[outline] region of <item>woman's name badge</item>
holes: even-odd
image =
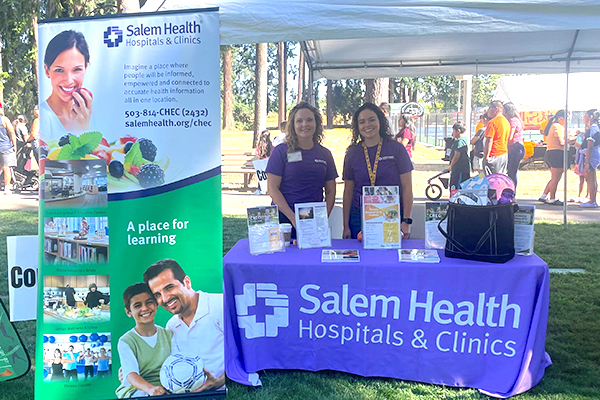
[[[298,162],[302,161],[302,155],[301,151],[296,151],[287,154],[287,161],[291,163],[292,162]]]

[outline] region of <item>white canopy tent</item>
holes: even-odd
[[[520,111],[539,111],[558,110],[564,108],[566,102],[563,88],[566,87],[567,74],[553,74],[551,75],[526,75],[504,76],[500,78],[493,98],[504,102],[512,102]],[[585,111],[592,108],[600,108],[600,97],[597,90],[600,86],[600,73],[588,73],[569,74],[570,87],[569,96],[569,108],[574,111]]]
[[[317,78],[338,79],[411,76],[528,73],[559,73],[600,71],[600,0],[492,0],[484,1],[462,0],[301,0],[282,1],[272,0],[228,0],[212,1],[190,0],[148,0],[141,11],[148,12],[195,8],[219,7],[221,45],[234,44],[291,41],[299,41],[306,55],[310,82]],[[566,79],[566,92],[564,99],[569,97],[569,79]],[[566,201],[564,209],[564,222],[566,227]],[[566,174],[565,170],[565,196],[566,200]]]
[[[600,1],[582,0],[501,0],[481,1],[453,0],[297,0],[285,1],[263,0],[230,0],[212,1],[190,0],[148,0],[141,11],[170,10],[188,8],[219,7],[221,44],[233,44],[288,41],[306,42],[309,67],[315,80],[322,77],[330,79],[505,73],[561,73],[566,71],[566,60],[572,59],[570,72],[600,71]]]

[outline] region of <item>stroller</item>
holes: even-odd
[[[13,190],[16,194],[26,190],[31,191],[38,191],[39,187],[39,177],[37,169],[28,171],[26,168],[27,162],[32,155],[33,147],[32,143],[28,142],[18,149],[16,154],[17,166],[12,168],[12,174]],[[2,171],[0,169],[0,184],[3,184],[4,180]]]
[[[425,190],[426,197],[430,200],[437,200],[441,198],[443,192],[442,185],[444,189],[448,189],[449,185],[449,177],[441,177],[451,172],[447,169],[446,169],[432,177],[427,180],[428,184]],[[438,178],[442,186],[436,183],[432,183],[432,181],[437,178]]]

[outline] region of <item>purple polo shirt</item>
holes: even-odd
[[[278,176],[282,177],[280,190],[292,210],[294,210],[295,203],[318,202],[324,201],[324,190],[325,182],[335,179],[338,175],[332,155],[329,150],[317,143],[310,150],[296,149],[302,153],[302,160],[295,162],[288,162],[287,144],[283,143],[275,147],[271,154],[267,165],[266,172]]]
[[[376,176],[375,186],[398,186],[399,190],[400,198],[402,198],[402,189],[400,181],[400,175],[412,171],[413,167],[412,163],[404,146],[400,143],[393,140],[384,139],[382,145]],[[343,180],[350,180],[355,182],[353,194],[352,205],[359,208],[361,204],[362,187],[371,185],[362,144],[358,144],[350,148],[347,152],[344,160],[343,175]],[[377,151],[377,145],[367,148],[372,169],[373,168]]]

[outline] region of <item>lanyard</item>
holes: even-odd
[[[372,170],[371,165],[367,147],[363,142],[363,147],[369,176],[370,180],[371,186],[375,186],[376,175],[380,156],[382,145],[381,139],[378,144],[377,149],[374,165]]]

